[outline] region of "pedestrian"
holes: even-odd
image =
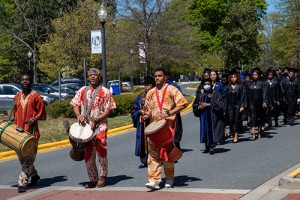
[[[295,72],[298,71],[294,68],[289,68],[288,71],[288,78],[284,79],[283,83],[282,84],[283,94],[285,106],[287,108],[286,113],[286,118],[285,124],[287,122],[290,124],[288,125],[294,126],[294,116],[297,110],[297,104],[300,104],[300,85],[299,80],[296,76],[295,78]]]
[[[175,121],[175,132],[174,143],[177,148],[181,150],[181,146],[180,143],[182,139],[183,132],[183,128],[181,115],[180,112],[176,114]],[[167,83],[174,86],[182,93],[182,91],[179,85],[174,82],[173,81],[169,79],[169,76],[167,82]]]
[[[18,192],[26,192],[28,186],[33,186],[37,183],[40,178],[36,169],[34,165],[35,159],[37,154],[38,142],[40,135],[37,122],[40,120],[46,120],[46,115],[45,106],[42,98],[40,94],[31,88],[32,82],[32,73],[26,71],[21,77],[20,83],[22,90],[15,95],[14,100],[14,107],[12,111],[12,116],[10,120],[13,121],[16,126],[30,133],[33,133],[37,140],[34,152],[27,156],[17,153],[19,161],[22,167],[18,182]],[[31,179],[31,181],[28,180]]]
[[[212,108],[212,125],[213,131],[215,135],[217,143],[222,144],[226,143],[225,142],[225,132],[226,134],[225,125],[225,103],[224,103],[226,96],[226,89],[223,84],[219,80],[218,73],[215,69],[210,72],[210,78],[212,81],[213,96],[212,99],[216,99],[216,101],[213,101]]]
[[[78,90],[75,96],[71,101],[71,104],[76,115],[77,119],[80,124],[89,124],[94,132],[95,136],[88,144],[84,149],[84,158],[88,175],[90,181],[85,186],[85,188],[104,187],[106,184],[106,179],[108,172],[107,147],[107,130],[108,132],[107,118],[109,114],[112,110],[116,108],[116,104],[113,97],[111,93],[107,88],[103,87],[100,81],[101,74],[99,70],[95,68],[91,68],[88,72],[88,77],[90,82],[90,86],[84,86]],[[98,172],[96,164],[96,153],[97,155],[99,164],[100,174],[98,177]]]
[[[156,121],[160,119],[165,119],[167,126],[174,131],[175,125],[175,117],[177,113],[178,113],[188,105],[187,101],[179,90],[175,87],[166,83],[167,81],[167,70],[163,67],[159,67],[155,69],[154,77],[156,83],[156,87],[152,89],[147,93],[145,107],[146,108],[145,112],[144,119],[150,118],[150,122]],[[164,168],[165,175],[166,177],[165,188],[173,187],[174,179],[174,162],[165,161],[164,157],[160,159],[160,148],[158,147],[148,138],[148,178],[149,182],[145,186],[153,190],[161,188],[159,186],[161,181],[162,167]]]
[[[267,108],[266,99],[266,89],[264,81],[261,80],[261,73],[262,73],[260,69],[257,68],[253,70],[252,76],[252,80],[253,80],[248,86],[248,92],[247,101],[249,102],[250,122],[251,131],[252,135],[251,140],[255,140],[260,138],[263,133],[263,129],[262,128],[265,122],[265,109]],[[255,128],[258,128],[258,131],[257,138],[255,132]]]
[[[227,95],[226,96],[226,112],[228,117],[227,118],[229,122],[230,132],[234,137],[233,142],[233,143],[237,143],[239,138],[238,136],[242,131],[242,115],[247,105],[246,102],[246,94],[244,86],[241,83],[241,78],[238,73],[238,72],[234,71],[233,70],[229,76],[229,84],[226,88]]]
[[[267,80],[265,81],[266,87],[266,100],[267,104],[266,121],[270,129],[272,126],[272,118],[274,118],[276,128],[277,126],[278,128],[279,107],[280,105],[280,100],[282,95],[281,92],[281,87],[278,81],[275,80],[274,75],[275,75],[273,69],[269,69],[267,72]]]
[[[141,163],[138,168],[142,168],[147,167],[147,159],[148,157],[147,152],[147,148],[144,131],[145,127],[150,123],[150,119],[145,120],[143,119],[144,111],[145,100],[147,92],[154,87],[155,87],[155,81],[153,77],[147,76],[149,77],[145,77],[144,82],[144,91],[136,97],[135,101],[134,102],[133,109],[131,113],[131,117],[133,122],[133,124],[136,129],[136,138],[135,151],[135,155],[140,157],[140,161]]]
[[[204,143],[205,145],[205,149],[202,153],[207,153],[214,154],[214,148],[217,144],[216,137],[214,134],[212,124],[212,108],[211,106],[213,90],[212,87],[212,82],[210,78],[206,78],[201,81],[201,86],[202,88],[198,91],[196,93],[196,97],[193,103],[193,109],[194,115],[200,119],[200,143]]]

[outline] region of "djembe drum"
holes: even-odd
[[[91,128],[88,124],[86,124],[83,126],[77,122],[73,124],[72,124],[70,128],[69,135],[69,140],[72,146],[72,148],[69,153],[71,158],[75,161],[82,161],[84,158],[84,149],[89,143],[93,138],[95,136],[94,133]]]
[[[30,134],[29,132],[22,130],[24,129],[18,128],[14,123],[5,120],[0,122],[0,142],[11,149],[24,156],[27,156],[35,152],[35,150],[37,147],[37,138],[35,138],[33,134]]]
[[[145,134],[156,146],[160,148],[160,158],[164,157],[165,161],[173,162],[181,158],[182,156],[182,152],[175,146],[173,142],[174,134],[174,130],[171,129],[168,125],[165,119],[161,119],[153,122],[148,125],[145,129]]]

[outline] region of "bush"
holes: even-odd
[[[76,118],[76,116],[74,112],[73,113],[73,108],[70,104],[71,99],[67,100],[60,100],[53,103],[47,106],[46,109],[47,115],[52,118],[57,118],[61,117],[68,118]],[[118,95],[114,96],[117,108],[111,111],[109,117],[113,117],[130,113],[133,107],[133,103],[137,95],[136,93],[134,94]]]
[[[55,102],[51,104],[46,107],[46,112],[49,117],[54,118],[64,117],[65,118],[75,118],[76,116],[74,112],[73,113],[73,108],[70,104],[71,99],[67,99],[69,100],[61,100],[55,101]]]
[[[127,94],[125,95],[120,95],[114,96],[114,97],[116,104],[116,108],[113,110],[111,112],[109,116],[110,117],[114,117],[120,115],[122,115],[130,113],[133,107],[133,104],[136,97],[136,95],[132,94]]]

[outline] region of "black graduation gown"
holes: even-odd
[[[230,84],[226,88],[227,95],[226,98],[226,108],[228,123],[229,121],[230,130],[236,132],[241,132],[242,130],[242,113],[240,112],[240,108],[242,107],[246,108],[246,94],[244,86],[240,84],[237,84],[234,89]]]
[[[285,101],[285,104],[287,104],[287,113],[290,115],[294,115],[296,111],[297,107],[297,99],[300,98],[300,91],[299,80],[298,78],[294,78],[292,81],[290,78],[286,78],[282,83],[283,96]]]
[[[250,126],[252,127],[263,126],[265,121],[265,109],[263,109],[263,103],[266,103],[266,89],[265,84],[264,82],[259,80],[259,81],[256,82],[254,81],[248,84],[248,97],[247,99],[249,108],[250,120]]]

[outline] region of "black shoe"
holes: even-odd
[[[208,153],[209,151],[209,149],[207,148],[201,153]]]
[[[31,182],[27,185],[30,186],[35,186],[38,181],[40,180],[40,176],[37,174],[31,177]]]
[[[27,188],[26,186],[18,186],[18,192],[21,193],[26,192]]]
[[[215,152],[213,148],[212,147],[209,151],[209,153],[210,155],[214,155]]]
[[[278,121],[275,121],[275,126],[278,127],[279,125],[278,126]]]
[[[142,164],[144,163],[140,164],[138,168],[140,169],[148,167],[147,166],[147,164]]]

